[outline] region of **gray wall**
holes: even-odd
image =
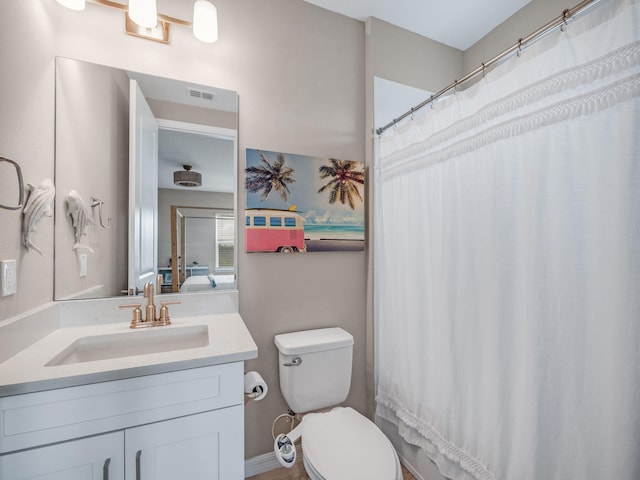
[[[54,179],[54,99],[53,95],[54,67],[52,49],[55,33],[53,21],[48,15],[54,2],[11,2],[1,2],[0,10],[0,63],[3,67],[0,79],[0,155],[19,162],[26,182],[37,184],[46,178]],[[32,237],[35,244],[42,249],[44,256],[40,256],[37,252],[24,249],[21,243],[22,212],[0,209],[0,259],[17,259],[18,270],[17,281],[18,293],[13,296],[0,298],[0,320],[52,300],[53,296],[53,218],[44,218],[37,226],[37,231]],[[9,196],[12,203],[17,197],[14,177],[9,175],[8,164],[3,162],[0,166],[0,197],[12,191]]]
[[[460,77],[463,70],[463,52],[459,50],[435,41],[407,31],[376,18],[370,18],[367,22],[367,35],[368,47],[371,52],[369,70],[372,75],[425,90],[435,92],[454,79]]]
[[[246,147],[357,160],[364,160],[364,24],[296,0],[217,0],[220,39],[215,45],[205,45],[194,39],[191,30],[172,26],[172,44],[165,45],[128,36],[122,32],[123,13],[88,3],[85,12],[72,12],[51,1],[1,2],[0,10],[3,74],[0,78],[1,117],[0,154],[22,162],[28,182],[53,176],[54,134],[54,57],[58,55],[238,91],[240,101],[239,124],[239,187],[244,185],[244,154]],[[274,418],[288,409],[278,389],[277,358],[273,337],[278,333],[301,329],[340,325],[356,336],[352,388],[347,403],[363,412],[365,400],[365,252],[321,253],[305,255],[245,254],[243,234],[239,239],[239,265],[240,312],[259,347],[259,358],[246,366],[261,372],[272,388],[266,399],[246,407],[246,457],[252,457],[272,450],[271,425]],[[20,244],[20,215],[15,212],[0,211],[0,257],[19,259],[19,295],[0,299],[0,315],[2,319],[52,300],[53,222],[47,218],[40,223],[35,242],[44,249],[45,256],[24,252]],[[190,20],[193,0],[159,0],[159,12]],[[244,196],[239,196],[240,211],[244,210]]]
[[[561,3],[556,0],[533,0],[510,18],[464,52],[464,73],[471,71],[485,62],[518,42],[518,39],[523,38],[541,27],[554,18],[560,15],[565,8],[569,8],[577,4],[578,0],[565,3]]]

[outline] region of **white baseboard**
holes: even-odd
[[[273,451],[254,457],[245,460],[245,478],[247,478],[262,473],[281,467]]]

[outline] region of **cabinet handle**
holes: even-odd
[[[109,467],[111,460],[110,458],[107,458],[104,463],[103,468],[103,480],[109,480]]]
[[[138,450],[136,454],[136,480],[141,480],[141,461],[140,459],[142,454],[142,450]]]

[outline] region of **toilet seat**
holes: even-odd
[[[319,480],[334,480],[360,478],[371,480],[395,480],[401,477],[400,465],[395,450],[388,439],[374,423],[351,408],[337,408],[329,412],[306,415],[304,419],[304,429],[302,433],[302,447],[305,467],[310,476]]]

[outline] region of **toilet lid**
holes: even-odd
[[[302,435],[302,447],[305,458],[321,476],[328,480],[360,478],[371,480],[396,480],[396,456],[390,441],[370,420],[350,408],[337,408],[328,413],[308,414],[304,420],[304,429]]]

